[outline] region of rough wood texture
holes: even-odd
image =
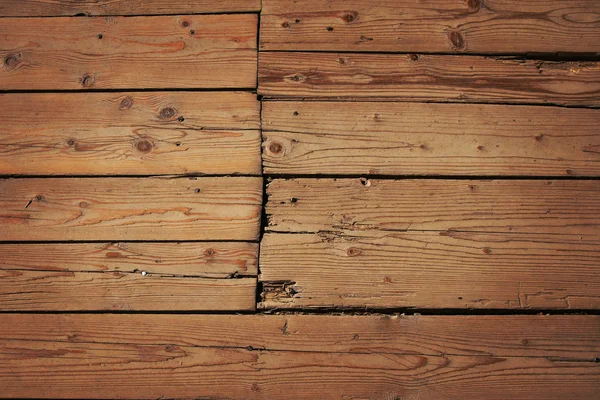
[[[45,241],[96,240],[100,241],[129,240],[257,240],[259,233],[262,196],[262,180],[258,178],[227,178],[78,178],[12,179],[0,180],[0,241]]]
[[[221,174],[261,174],[259,119],[259,104],[254,94],[239,92],[143,92],[138,93],[72,93],[0,94],[0,108],[3,112],[4,125],[0,139],[0,174],[72,175]]]
[[[47,90],[161,88],[254,88],[256,84],[256,58],[257,16],[249,14],[233,15],[78,18],[0,18],[0,30],[3,34],[0,76],[0,87],[4,90],[49,89]]]
[[[363,54],[265,52],[260,54],[259,79],[259,93],[268,97],[388,97],[423,100],[520,103],[545,103],[600,106],[600,62],[550,62],[474,56]]]
[[[455,398],[486,399],[527,398],[540,399],[593,398],[600,388],[600,365],[592,361],[597,356],[599,323],[597,316],[465,317],[401,317],[265,316],[191,316],[3,315],[0,327],[0,380],[6,397],[67,398],[157,398],[157,394],[170,398],[210,397],[244,399],[288,399],[291,392],[298,399],[390,398],[451,399]]]
[[[597,20],[600,13],[600,3],[595,0],[566,1],[560,0],[527,1],[515,0],[434,0],[430,1],[414,0],[316,0],[304,1],[282,0],[263,0],[263,10],[261,18],[261,48],[267,50],[306,50],[471,53],[487,54],[492,53],[512,54],[537,52],[542,53],[566,52],[573,53],[596,53],[600,51],[600,25]]]
[[[600,136],[597,128],[600,124],[600,110],[521,106],[369,102],[263,102],[264,167],[267,174],[298,174],[457,175],[600,176]]]
[[[373,308],[402,308],[407,307],[437,309],[445,308],[510,309],[600,309],[600,236],[583,237],[578,235],[509,234],[446,232],[416,232],[400,233],[366,232],[339,234],[266,234],[261,243],[261,280],[264,286],[262,308],[368,307]]]
[[[600,224],[600,181],[591,180],[420,180],[336,179],[304,179],[274,180],[267,188],[268,200],[266,212],[269,218],[268,231],[298,233],[340,231],[457,231],[510,233],[597,234]]]
[[[218,242],[212,243],[142,243],[120,242],[114,243],[6,244],[0,244],[0,270],[63,272],[74,271],[78,272],[131,273],[140,273],[144,271],[152,276],[180,276],[224,279],[239,276],[256,276],[258,244],[241,242],[237,243]]]
[[[260,0],[229,0],[225,1],[203,0],[154,0],[150,1],[144,0],[106,0],[102,1],[94,0],[24,0],[3,0],[0,4],[0,16],[67,16],[84,15],[88,16],[95,15],[153,15],[176,14],[186,14],[236,12],[244,12],[259,11],[261,7]]]

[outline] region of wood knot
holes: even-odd
[[[153,147],[152,143],[148,140],[141,140],[136,143],[136,148],[139,152],[146,153],[152,151]]]
[[[288,21],[284,21],[281,25],[282,28],[290,28],[290,25]]]
[[[328,27],[325,29],[329,32],[335,31],[334,30],[334,28],[332,27]]]
[[[355,11],[351,11],[343,14],[341,18],[345,23],[351,23],[356,20],[357,16],[358,18],[358,13]]]
[[[9,55],[5,58],[4,63],[5,68],[10,70],[16,68],[19,63],[20,59],[20,54],[13,54]]]
[[[76,145],[76,141],[73,139],[69,139],[67,142],[68,146],[71,147],[75,146]]]
[[[490,248],[486,247],[484,249],[483,247],[483,252],[484,254],[488,254],[488,255],[492,253],[492,250]]]
[[[181,26],[185,28],[189,27],[190,26],[190,22],[186,20],[184,20],[181,22]]]
[[[465,41],[463,36],[460,32],[456,31],[451,31],[448,35],[448,37],[454,48],[459,49],[464,49],[465,45]]]
[[[95,82],[95,78],[91,75],[87,74],[83,76],[81,80],[81,83],[83,87],[91,87]]]
[[[392,283],[392,278],[387,276],[385,278],[384,276],[383,282],[386,283]]]
[[[176,110],[172,107],[166,107],[162,109],[161,109],[159,113],[159,118],[164,120],[168,120],[172,118],[176,115]]]
[[[410,60],[414,62],[418,61],[420,57],[419,56],[418,54],[409,54],[409,56],[408,56]]]
[[[526,339],[522,339],[521,342],[521,343],[523,346],[527,346],[529,343],[530,342]]]
[[[87,208],[89,206],[87,202],[83,201],[79,203],[79,207],[82,208]]]
[[[361,253],[360,249],[352,247],[348,249],[347,248],[346,254],[351,257],[355,257],[360,255]]]
[[[297,74],[287,77],[288,80],[295,82],[301,82],[305,80],[306,79],[305,76],[304,76],[300,74]]]
[[[269,146],[269,151],[274,154],[278,154],[282,152],[283,151],[283,147],[281,143],[277,142],[272,142]]]
[[[339,58],[338,61],[339,64],[342,65],[347,65],[348,63],[348,59],[344,58]]]
[[[210,248],[204,251],[204,255],[208,257],[213,257],[216,253],[214,249]]]
[[[121,110],[125,110],[131,108],[133,104],[133,100],[132,97],[128,96],[127,96],[120,102],[119,109]]]
[[[41,201],[39,202],[45,201],[45,197],[42,195],[38,195],[35,197],[36,201]]]
[[[542,141],[544,136],[545,135],[541,134],[536,136],[535,135],[535,140],[538,141]]]
[[[468,0],[467,3],[468,6],[470,11],[475,12],[479,10],[481,6],[481,0]]]

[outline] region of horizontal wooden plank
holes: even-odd
[[[246,12],[259,11],[261,7],[260,0],[230,0],[226,1],[198,0],[187,1],[177,0],[162,0],[142,1],[120,0],[103,1],[89,0],[80,1],[64,0],[3,0],[0,4],[0,16],[67,16],[84,15],[88,16],[95,15],[149,15],[213,13],[228,12]]]
[[[470,53],[488,54],[493,53],[515,54],[536,52],[541,53],[596,53],[600,51],[600,27],[596,18],[600,13],[600,3],[595,0],[583,0],[572,2],[557,0],[531,1],[507,0],[434,0],[425,2],[417,0],[313,0],[300,2],[291,0],[263,0],[263,12],[261,18],[261,48],[267,50],[305,50]]]
[[[301,399],[378,398],[398,398],[445,399],[456,398],[489,399],[521,398],[542,399],[593,398],[600,388],[600,364],[593,362],[598,350],[598,316],[382,317],[348,316],[204,316],[182,315],[0,315],[0,379],[5,397],[68,398],[156,398],[157,394],[170,398],[198,397],[248,399],[286,399],[292,396]],[[557,358],[545,358],[558,353]]]
[[[256,290],[256,278],[220,279],[189,277],[176,277],[154,276],[143,273],[101,272],[59,272],[8,270],[0,270],[0,281],[3,283],[0,288],[0,311],[217,311],[251,311],[255,310]]]
[[[227,15],[82,18],[0,18],[0,32],[4,32],[0,56],[4,66],[0,71],[0,86],[4,90],[33,90],[120,89],[156,88],[256,88],[256,60],[257,14],[233,14]]]
[[[84,240],[110,241],[119,240],[163,240],[167,241],[192,240],[257,240],[259,233],[262,197],[262,180],[257,177],[225,177],[221,178],[80,178],[10,179],[0,180],[0,241],[61,241]]]
[[[0,107],[3,111],[5,125],[0,140],[0,174],[69,175],[223,174],[261,174],[259,119],[259,104],[254,94],[239,92],[140,92],[135,93],[50,93],[0,94]]]
[[[399,98],[410,100],[521,103],[543,103],[600,106],[600,62],[553,62],[476,56],[368,54],[265,52],[259,56],[259,93],[268,97],[350,97],[354,98],[375,97]]]
[[[600,124],[600,110],[522,106],[368,102],[322,102],[271,101],[263,103],[264,167],[267,174],[297,174],[458,175],[598,176],[600,172],[600,136],[597,129]]]
[[[477,232],[571,234],[576,235],[597,234],[600,224],[600,181],[589,180],[438,180],[325,179],[276,179],[267,186],[268,201],[266,210],[269,221],[267,231],[301,233],[357,231],[464,231]]]
[[[241,242],[231,243],[224,242],[204,243],[161,243],[118,242],[120,243],[68,243],[46,244],[0,244],[0,270],[61,272],[141,273],[143,271],[153,276],[184,276],[208,278],[229,278],[235,276],[257,276],[257,266],[258,244]]]
[[[600,236],[583,237],[579,235],[512,234],[445,232],[409,232],[403,233],[369,232],[365,233],[327,234],[266,234],[261,243],[261,280],[263,284],[262,308],[317,308],[346,307],[401,308],[408,307],[438,309],[446,308],[491,309],[600,309]]]

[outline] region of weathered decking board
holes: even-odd
[[[308,233],[354,231],[398,231],[402,232],[419,231],[459,231],[474,232],[571,234],[576,235],[597,234],[600,227],[600,180],[437,180],[325,179],[303,179],[277,179],[270,183],[267,189],[268,199],[266,210],[269,221],[266,231],[298,233]]]
[[[4,126],[0,138],[0,174],[69,175],[147,175],[170,174],[261,174],[259,103],[254,94],[239,92],[139,92],[135,93],[54,93],[0,94],[0,107],[3,111]]]
[[[178,14],[222,13],[231,12],[246,12],[259,11],[261,7],[260,0],[229,0],[225,1],[203,0],[154,0],[150,1],[114,0],[105,1],[91,0],[76,1],[68,0],[3,0],[0,4],[0,16],[45,16],[106,15],[155,15]]]
[[[1,51],[0,90],[66,90],[89,89],[186,88],[256,88],[257,28],[257,14],[233,14],[228,15],[130,17],[56,18],[0,18],[0,30],[3,36]]]
[[[261,308],[315,308],[340,307],[456,309],[600,309],[600,237],[574,235],[512,234],[453,232],[410,232],[404,233],[382,232],[347,232],[343,235],[331,234],[265,234],[261,244],[261,279],[263,286]]]
[[[167,241],[190,240],[256,240],[259,234],[262,203],[262,179],[252,177],[225,177],[221,178],[78,178],[10,179],[0,180],[0,241],[62,241],[85,240],[107,241],[124,240],[163,240]]]
[[[600,49],[600,26],[597,21],[600,10],[600,3],[595,0],[568,1],[560,0],[529,1],[513,0],[434,0],[425,2],[417,0],[313,0],[305,1],[283,0],[264,0],[261,21],[261,49],[270,50],[421,52],[449,53],[510,54],[535,52],[540,53],[598,53]]]
[[[445,55],[356,54],[339,53],[265,52],[259,55],[259,93],[267,97],[338,97],[361,98],[369,97],[400,98],[408,100],[520,103],[545,103],[596,106],[600,105],[600,63],[595,61],[579,62],[553,62],[495,57]]]
[[[450,175],[593,176],[600,176],[600,110],[521,106],[370,102],[325,102],[269,101],[263,103],[264,168],[267,174],[305,174]]]
[[[537,399],[593,398],[600,388],[600,364],[593,362],[599,351],[599,321],[597,316],[382,317],[328,316],[209,316],[137,315],[15,315],[0,315],[0,380],[5,397],[68,398],[156,398],[157,394],[170,398],[209,397],[244,399],[288,399],[291,393],[298,399],[381,398],[418,398],[425,399],[455,398],[486,399],[526,398]]]

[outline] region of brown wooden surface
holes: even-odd
[[[267,174],[314,174],[325,175],[360,174],[395,175],[453,175],[598,176],[600,172],[600,136],[597,128],[600,124],[600,110],[520,106],[369,102],[281,102],[269,101],[263,103],[264,166]]]
[[[267,188],[268,200],[266,211],[270,221],[266,231],[301,233],[329,231],[457,231],[510,233],[597,234],[600,223],[600,182],[595,180],[440,180],[323,179],[275,179]]]
[[[219,316],[51,315],[1,315],[0,334],[0,377],[5,397],[80,398],[156,398],[157,394],[170,398],[209,397],[245,399],[287,398],[314,399],[363,398],[386,399],[391,398],[452,399],[456,398],[499,399],[526,397],[536,399],[593,398],[599,387],[600,366],[593,361],[598,351],[598,318],[594,316],[385,317],[323,316]]]
[[[232,92],[140,92],[134,93],[55,93],[0,94],[0,107],[3,111],[4,125],[0,141],[0,174],[69,175],[97,175],[196,174],[261,174],[259,118],[259,103],[252,93]]]
[[[86,15],[128,15],[183,14],[260,11],[260,0],[229,0],[225,1],[203,0],[155,0],[149,1],[139,0],[135,1],[129,0],[111,0],[107,1],[89,0],[78,1],[66,0],[3,0],[0,4],[0,16],[72,16],[81,14]]]
[[[368,54],[265,52],[259,56],[259,93],[268,97],[345,97],[353,98],[380,97],[420,100],[516,103],[544,103],[600,106],[600,63],[595,61],[579,62],[551,62],[475,56]]]
[[[515,0],[433,0],[429,1],[411,0],[315,0],[304,1],[284,0],[263,0],[263,9],[261,17],[261,49],[270,50],[384,51],[391,52],[477,53],[482,54],[499,53],[508,54],[537,52],[542,53],[598,53],[600,49],[600,27],[596,18],[600,13],[600,3],[595,0],[564,1],[560,0],[527,1]]]
[[[225,177],[221,178],[76,178],[10,179],[0,180],[0,241],[21,241],[42,240],[57,241],[90,240],[106,241],[119,240],[256,240],[259,234],[261,213],[262,179],[250,177],[246,178]]]
[[[600,254],[600,240],[598,236],[527,234],[468,233],[464,232],[414,232],[402,233],[380,232],[348,232],[343,235],[329,234],[266,234],[261,243],[261,280],[263,284],[261,308],[308,308],[347,307],[391,308],[409,307],[432,309],[449,308],[464,309],[600,309],[600,270],[597,265]]]
[[[256,84],[256,66],[257,14],[229,15],[129,17],[83,18],[0,18],[0,30],[3,34],[0,55],[3,64],[0,70],[0,89],[5,90],[21,90],[42,89],[47,90],[165,88],[254,88]]]

